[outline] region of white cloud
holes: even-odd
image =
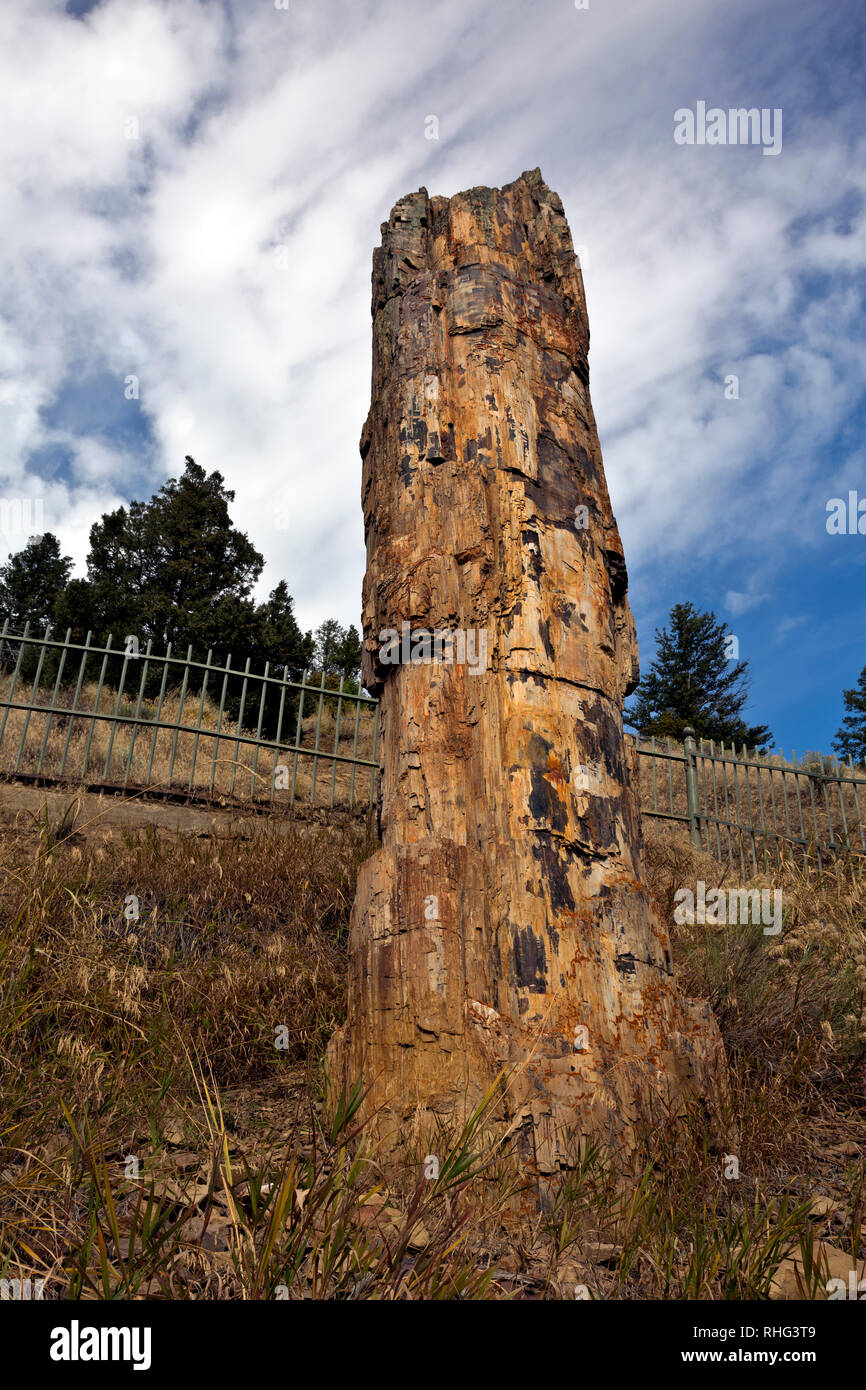
[[[804,613],[800,615],[790,616],[785,617],[777,624],[776,631],[776,640],[780,641],[799,628],[803,626],[807,621],[807,617]]]
[[[739,616],[760,606],[767,598],[766,594],[728,590],[725,595],[725,605],[734,617]]]
[[[739,105],[744,76],[737,24],[753,23],[748,3],[618,0],[585,12],[516,0],[435,0],[423,6],[379,0],[359,4],[223,5],[107,0],[81,22],[44,0],[0,14],[0,175],[6,195],[0,217],[0,410],[3,487],[24,489],[28,452],[64,441],[71,451],[70,472],[50,482],[65,542],[80,563],[89,526],[101,510],[178,472],[187,452],[237,490],[234,516],[266,556],[265,589],[285,575],[308,626],[330,614],[357,621],[363,560],[358,437],[370,401],[370,256],[393,201],[422,184],[439,193],[512,179],[536,163],[563,198],[575,240],[588,246],[592,387],[612,494],[632,572],[664,555],[671,568],[722,553],[760,519],[762,549],[807,539],[802,509],[825,479],[828,442],[862,391],[866,372],[852,271],[864,269],[863,212],[854,210],[851,236],[828,214],[846,191],[864,193],[863,150],[853,121],[797,108],[814,102],[806,67],[777,100],[776,55],[754,42],[747,102],[785,106],[785,151],[772,161],[755,149],[680,148],[673,144],[673,111],[698,96]],[[90,419],[79,434],[45,420],[64,382],[105,371],[137,374],[155,445],[135,461]],[[807,17],[794,6],[783,38],[793,73]],[[423,138],[428,113],[440,117],[440,141]],[[725,400],[724,377],[739,376],[739,400]],[[141,139],[124,138],[126,116],[139,118]],[[275,266],[275,245],[288,247],[288,269]],[[691,92],[697,72],[716,93]],[[804,277],[818,275],[822,286],[805,296]]]

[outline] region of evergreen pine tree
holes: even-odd
[[[843,702],[846,713],[842,721],[842,725],[832,743],[833,750],[844,758],[849,759],[857,763],[866,763],[866,665],[860,673],[857,687],[843,691]]]
[[[41,634],[53,619],[56,601],[67,585],[73,562],[71,558],[62,555],[59,540],[51,533],[47,531],[44,535],[30,538],[23,549],[10,557],[6,564],[0,567],[0,619],[8,619],[10,631],[20,631],[29,620],[32,632]]]
[[[748,726],[740,714],[748,698],[746,661],[733,662],[728,655],[729,634],[724,624],[716,621],[715,613],[698,610],[690,603],[673,605],[667,627],[656,631],[657,653],[649,673],[641,679],[635,692],[633,705],[625,711],[625,722],[645,736],[654,734],[682,740],[684,729],[691,726],[699,737],[756,747],[772,741],[767,726]]]
[[[320,625],[315,635],[314,657],[318,667],[328,677],[342,678],[348,684],[356,684],[360,674],[362,643],[357,629],[352,624],[345,628],[334,619],[328,619]]]
[[[99,643],[112,631],[116,644],[128,633],[136,634],[142,647],[151,638],[155,652],[163,652],[170,641],[175,653],[184,653],[190,644],[196,654],[210,647],[239,654],[254,642],[256,623],[250,594],[265,562],[245,534],[232,525],[228,509],[235,492],[225,488],[219,472],[209,475],[188,455],[183,475],[166,483],[147,503],[138,501],[107,514],[91,528],[86,581],[81,581],[58,603],[58,620],[90,627]]]
[[[342,630],[342,635],[337,647],[334,659],[339,673],[343,676],[345,681],[357,684],[360,678],[362,651],[362,644],[359,632],[354,625],[350,625]]]

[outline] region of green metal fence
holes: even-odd
[[[223,799],[240,797],[292,806],[298,799],[332,808],[373,801],[377,766],[378,702],[349,687],[344,679],[332,688],[323,672],[318,682],[290,679],[286,669],[253,671],[249,660],[234,668],[230,654],[221,665],[209,650],[205,662],[193,660],[191,647],[184,655],[153,652],[150,640],[142,651],[133,636],[116,648],[110,634],[104,646],[94,645],[89,632],[84,643],[73,642],[69,630],[61,641],[48,629],[44,635],[10,633],[7,621],[0,636],[0,772],[9,776],[81,781],[109,786],[179,790]]]
[[[653,738],[636,746],[643,763],[641,771],[642,815],[687,824],[693,845],[740,866],[741,873],[757,872],[792,856],[825,858],[845,852],[866,855],[863,813],[866,809],[866,772],[827,755],[808,754],[798,760],[795,750],[788,761],[780,753],[764,755],[702,739],[697,744],[692,730],[686,730],[683,747]]]
[[[12,633],[4,622],[0,644],[0,775],[185,793],[191,795],[292,806],[299,801],[330,808],[373,804],[378,763],[379,702],[340,682],[332,689],[325,678],[291,680],[286,669],[253,671],[248,658],[242,666],[215,662],[211,650],[203,663],[191,654],[154,653],[150,641],[141,652],[134,636],[115,648],[111,635],[104,646],[73,642],[70,635]],[[866,855],[866,772],[819,754],[787,760],[694,738],[688,730],[682,746],[654,738],[638,743],[642,814],[688,826],[693,845],[755,872],[792,855],[832,856],[845,851]]]

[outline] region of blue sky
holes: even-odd
[[[43,497],[45,520],[82,572],[90,523],[106,509],[152,493],[192,455],[236,490],[235,518],[266,557],[262,594],[285,576],[305,628],[328,616],[358,622],[364,560],[358,439],[370,399],[370,255],[393,202],[418,186],[446,196],[477,184],[498,185],[537,165],[562,198],[584,267],[591,331],[591,387],[612,500],[624,540],[644,668],[652,661],[654,629],[678,600],[714,609],[737,636],[752,673],[750,719],[769,724],[784,749],[827,748],[842,716],[841,694],[866,664],[866,535],[827,535],[827,501],[855,489],[866,500],[864,297],[866,286],[866,138],[862,4],[787,0],[593,0],[581,11],[569,0],[315,0],[225,2],[108,0],[100,4],[29,2],[0,12],[0,223],[0,490],[7,498]],[[766,157],[758,145],[677,145],[674,112],[698,105],[782,109],[782,152]],[[739,398],[726,400],[725,379],[737,375]],[[138,399],[124,395],[128,376],[138,377]],[[3,554],[25,542],[0,536]]]

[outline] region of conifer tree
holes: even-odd
[[[772,737],[767,726],[748,726],[741,712],[748,699],[747,661],[734,661],[729,657],[730,636],[724,624],[717,621],[714,613],[698,610],[690,603],[673,605],[666,628],[656,629],[657,653],[649,672],[639,681],[632,706],[625,711],[624,722],[645,736],[654,734],[682,740],[684,729],[691,726],[699,737],[754,747],[767,745]]]
[[[11,556],[5,565],[0,568],[0,619],[8,619],[10,631],[20,631],[29,620],[32,632],[41,633],[53,619],[57,599],[66,587],[73,564],[71,557],[62,556],[59,540],[50,531],[43,535],[30,538],[22,550]]]
[[[857,763],[866,763],[866,665],[860,673],[857,687],[843,691],[843,704],[846,712],[841,726],[832,743],[833,750],[844,758],[849,759]]]

